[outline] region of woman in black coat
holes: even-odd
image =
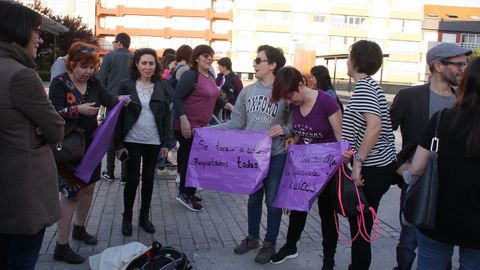
[[[132,235],[132,221],[133,207],[140,176],[140,166],[142,159],[142,187],[141,194],[142,198],[140,211],[139,224],[147,233],[155,233],[155,228],[149,219],[149,213],[152,194],[156,160],[158,156],[167,157],[172,135],[170,121],[169,96],[169,87],[167,83],[160,79],[160,68],[155,50],[148,48],[136,50],[131,69],[131,78],[122,82],[119,88],[119,95],[130,95],[131,101],[127,108],[121,112],[116,131],[115,145],[117,158],[126,162],[127,170],[127,179],[124,190],[124,209],[122,225],[122,233],[127,236]]]

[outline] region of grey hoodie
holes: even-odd
[[[272,156],[287,152],[284,145],[285,141],[285,138],[292,136],[293,133],[291,125],[291,119],[285,120],[287,116],[285,101],[283,99],[276,103],[270,103],[270,99],[272,91],[272,85],[264,86],[257,80],[255,83],[243,88],[238,97],[235,104],[235,108],[231,114],[231,118],[228,122],[213,126],[213,128],[221,128],[242,130],[263,131],[267,132],[271,128],[276,125],[282,125],[286,136],[279,136],[272,138],[272,149],[271,154]]]

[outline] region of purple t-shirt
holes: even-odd
[[[190,124],[191,128],[199,128],[207,126],[212,118],[212,115],[214,110],[215,104],[220,92],[216,84],[215,80],[211,75],[207,78],[199,73],[198,78],[197,87],[183,102],[184,112],[188,119]],[[180,122],[177,117],[173,122],[174,130],[181,130],[180,126]]]
[[[293,105],[291,106],[293,122],[293,129],[295,134],[300,137],[299,144],[308,143],[320,143],[333,142],[337,141],[332,128],[328,119],[333,114],[340,109],[336,99],[335,99],[324,91],[318,91],[318,95],[315,104],[309,113],[305,116],[302,115],[300,111],[300,107]]]

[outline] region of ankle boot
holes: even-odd
[[[85,260],[86,259],[75,252],[71,249],[68,243],[64,245],[60,245],[57,241],[55,248],[53,256],[54,260],[58,261],[62,261],[67,263],[70,264],[80,264],[84,262]]]
[[[89,245],[93,245],[97,244],[97,240],[95,236],[91,235],[90,234],[86,232],[85,226],[79,226],[74,224],[74,227],[72,233],[72,238],[76,240],[80,240],[84,242],[85,244]]]
[[[153,234],[155,231],[155,226],[150,222],[149,217],[148,211],[141,211],[141,213],[139,219],[139,226],[143,228],[147,233]]]
[[[132,234],[132,216],[124,213],[123,215],[122,224],[122,234],[126,236],[131,236]]]

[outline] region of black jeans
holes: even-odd
[[[363,189],[365,196],[370,207],[377,211],[382,197],[388,190],[392,182],[396,166],[396,162],[393,162],[388,165],[383,167],[370,167],[364,166],[362,169],[362,175],[365,180],[365,185]],[[352,259],[351,270],[368,270],[371,262],[371,245],[360,236],[352,243],[351,253]],[[358,231],[358,224],[356,218],[349,218],[351,237],[354,237]],[[372,217],[369,212],[365,212],[365,226],[368,233],[370,234],[373,226]]]
[[[160,149],[160,145],[156,145],[132,143],[125,142],[124,144],[128,151],[129,159],[125,162],[127,167],[127,179],[124,190],[124,215],[131,218],[133,211],[133,207],[140,176],[140,167],[141,161],[143,158],[142,169],[142,182],[140,215],[147,215],[150,208],[151,199],[153,190],[153,183],[155,172],[155,165]]]
[[[189,156],[193,141],[193,137],[189,139],[183,137],[180,131],[175,130],[175,136],[178,142],[179,142],[179,146],[177,154],[177,172],[180,173],[180,180],[179,191],[184,194],[188,196],[194,195],[196,192],[196,188],[192,187],[185,187],[186,175],[188,163]]]
[[[44,228],[34,235],[16,234],[0,234],[0,269],[2,270],[6,269],[11,270],[34,270],[42,244],[44,236],[45,230]]]
[[[110,176],[114,176],[115,166],[115,157],[116,159],[115,153],[115,149],[113,140],[113,136],[112,139],[109,145],[107,153],[106,166],[106,170],[107,172]],[[121,162],[121,179],[124,180],[126,179],[126,164],[125,162]],[[106,115],[108,115],[110,111],[109,109],[106,109]]]
[[[322,244],[323,248],[324,260],[330,260],[333,264],[338,239],[338,235],[336,229],[334,215],[334,207],[330,189],[333,187],[333,178],[330,181],[318,197],[317,201],[318,203],[319,214],[321,219],[322,237],[323,237]],[[289,248],[296,248],[296,244],[299,240],[305,226],[308,212],[298,211],[291,211],[289,217],[289,223],[287,235],[287,241],[285,246]]]

